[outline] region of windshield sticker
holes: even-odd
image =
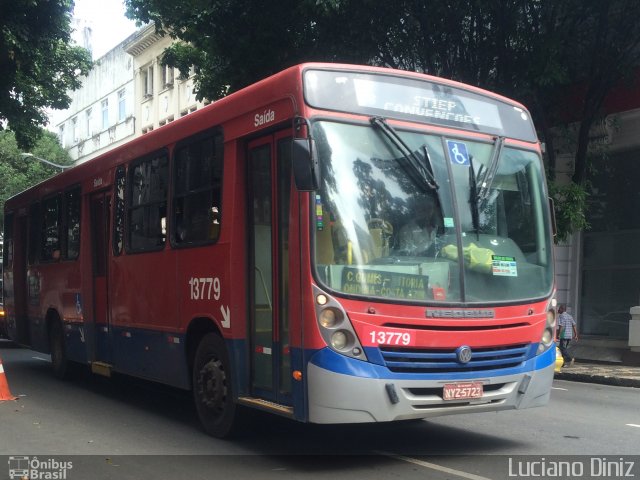
[[[450,161],[453,165],[470,166],[469,155],[465,143],[447,140],[447,145]]]
[[[454,219],[451,217],[444,217],[443,221],[444,223],[444,227],[447,228],[453,228],[454,226]]]
[[[517,277],[517,265],[514,257],[492,255],[492,274],[496,276],[500,276]]]
[[[316,195],[315,201],[316,205],[315,208],[316,220],[316,224],[317,230],[322,231],[324,227],[323,210],[321,199],[321,195]]]

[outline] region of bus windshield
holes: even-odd
[[[501,138],[492,143],[451,138],[412,131],[394,131],[404,149],[373,122],[369,125],[354,125],[329,121],[319,121],[313,124],[313,135],[317,143],[322,179],[315,196],[314,215],[315,245],[315,267],[319,281],[331,290],[344,294],[410,302],[447,303],[511,302],[543,297],[551,292],[553,273],[548,215],[541,162],[537,153],[504,146]]]

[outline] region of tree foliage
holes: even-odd
[[[0,136],[0,226],[3,225],[4,211],[4,203],[8,198],[60,172],[60,170],[31,158],[23,158],[14,133],[10,131],[1,131]],[[33,155],[50,161],[59,165],[71,165],[72,161],[66,150],[61,147],[56,135],[47,131],[39,131],[37,137],[38,137],[31,151]]]
[[[35,143],[41,127],[47,123],[46,108],[65,109],[71,104],[67,91],[77,89],[81,84],[81,76],[87,74],[92,64],[89,52],[81,47],[71,45],[71,30],[70,22],[74,4],[72,0],[0,0],[0,129],[7,126],[12,130],[19,145],[26,150]]]
[[[129,17],[145,22],[154,22],[159,31],[172,35],[178,42],[167,50],[164,61],[185,71],[192,65],[196,66],[196,87],[199,96],[214,100],[300,61],[336,61],[380,65],[423,72],[454,79],[494,91],[519,100],[529,107],[546,147],[550,179],[555,177],[555,146],[553,128],[562,123],[579,122],[574,162],[575,168],[569,195],[556,188],[558,204],[582,190],[581,198],[586,195],[585,183],[588,166],[589,130],[601,115],[606,94],[640,63],[640,2],[633,0],[414,0],[286,0],[275,2],[263,0],[125,0]],[[568,216],[575,219],[585,214],[581,209]]]

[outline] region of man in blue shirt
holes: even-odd
[[[572,340],[578,340],[578,335],[576,323],[572,316],[566,312],[566,306],[562,304],[558,308],[559,317],[558,318],[559,340],[559,347],[564,360],[564,366],[573,366],[575,359],[569,354],[568,347]]]

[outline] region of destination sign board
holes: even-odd
[[[313,107],[346,112],[354,112],[367,115],[388,117],[484,132],[537,143],[537,136],[528,112],[519,106],[475,91],[467,90],[444,83],[438,83],[436,77],[431,81],[397,75],[336,70],[306,70],[304,75],[305,101]]]
[[[370,295],[390,298],[423,300],[427,299],[428,285],[429,276],[424,275],[420,275],[396,272],[345,267],[342,273],[342,292],[363,295]]]

